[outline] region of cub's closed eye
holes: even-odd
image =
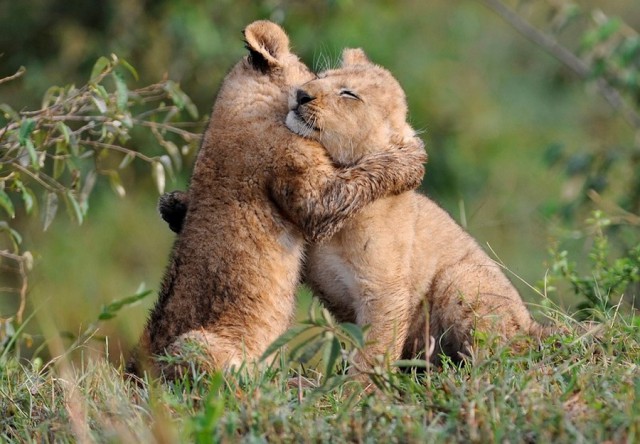
[[[350,99],[360,100],[360,97],[353,92],[347,89],[342,89],[339,94],[342,97]]]

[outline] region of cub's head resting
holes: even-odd
[[[424,145],[407,122],[407,105],[404,91],[388,70],[371,62],[361,49],[344,49],[342,56],[341,68],[329,70],[319,74],[317,79],[311,80],[292,92],[289,98],[289,112],[286,119],[286,124],[289,129],[301,136],[315,140],[322,144],[335,162],[341,165],[353,164],[366,154],[386,150],[393,146]]]
[[[287,98],[291,89],[315,78],[315,74],[290,51],[288,37],[279,26],[269,21],[261,20],[252,23],[244,29],[245,46],[249,53],[230,70],[221,86],[214,105],[210,127],[204,134],[204,140],[198,156],[201,162],[196,163],[193,177],[200,178],[199,167],[208,167],[220,161],[219,146],[222,139],[228,144],[237,139],[238,150],[242,146],[251,146],[261,142],[256,140],[271,125],[280,127],[288,111]],[[270,136],[274,144],[286,144],[292,142],[288,132],[278,131]],[[215,133],[218,140],[211,139]],[[279,138],[288,138],[281,142]]]

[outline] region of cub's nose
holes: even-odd
[[[296,92],[296,98],[298,105],[303,105],[314,100],[315,98],[307,93],[307,92],[299,88]]]

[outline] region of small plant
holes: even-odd
[[[291,328],[270,345],[263,355],[263,361],[280,349],[282,365],[292,368],[298,375],[290,381],[291,385],[299,387],[313,387],[314,396],[329,395],[351,381],[356,381],[362,384],[374,386],[382,393],[400,399],[405,391],[404,387],[409,383],[419,383],[415,373],[429,367],[429,363],[423,359],[400,360],[391,362],[380,357],[365,367],[355,358],[357,354],[364,353],[367,345],[366,336],[368,326],[362,327],[349,322],[337,323],[325,308],[321,308],[314,302],[309,310],[309,317],[298,325]],[[348,369],[356,369],[358,376],[350,375]],[[354,402],[355,397],[348,402]]]
[[[336,323],[325,308],[318,310],[315,301],[309,309],[309,318],[300,324],[289,329],[273,342],[264,353],[262,359],[264,360],[286,345],[290,346],[287,355],[288,361],[304,366],[319,363],[319,356],[323,357],[321,363],[325,384],[335,376],[344,376],[344,370],[352,360],[354,354],[365,347],[364,331],[357,325],[350,323]]]
[[[586,221],[593,234],[592,246],[587,256],[589,260],[587,273],[581,274],[577,263],[570,260],[568,250],[552,250],[553,260],[549,276],[551,283],[563,281],[567,282],[575,294],[581,298],[577,306],[578,310],[577,317],[581,319],[600,319],[623,301],[624,294],[631,288],[631,284],[640,282],[640,242],[626,251],[624,255],[616,259],[611,259],[611,246],[606,233],[612,222],[599,210],[593,212],[593,216]],[[547,289],[555,290],[553,286]]]

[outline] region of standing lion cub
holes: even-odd
[[[323,148],[315,141],[298,137],[285,127],[288,93],[293,85],[299,85],[315,77],[289,49],[288,37],[280,27],[267,20],[249,24],[244,33],[249,54],[233,67],[221,86],[195,164],[188,195],[190,202],[165,275],[158,299],[142,335],[139,354],[129,369],[139,373],[145,364],[171,378],[182,369],[179,361],[193,344],[206,353],[201,365],[206,369],[218,369],[240,365],[244,358],[250,361],[259,358],[270,343],[287,329],[295,308],[295,290],[299,280],[305,240],[316,241],[331,235],[350,217],[374,199],[416,188],[422,180],[425,155],[421,145],[396,145],[384,152],[372,153],[347,166],[336,167]],[[171,356],[163,361],[152,358],[166,354]]]
[[[496,334],[507,340],[520,333],[541,336],[545,329],[533,320],[516,290],[497,265],[481,248],[447,213],[426,197],[415,192],[407,192],[400,195],[380,199],[369,205],[348,221],[333,237],[321,244],[309,246],[307,250],[306,281],[338,320],[370,326],[366,351],[356,359],[360,370],[370,366],[376,356],[384,355],[391,360],[416,357],[424,351],[436,363],[441,353],[458,360],[475,331]],[[351,165],[374,153],[386,152],[390,147],[416,139],[415,132],[407,122],[407,107],[404,91],[387,70],[370,62],[360,49],[346,49],[341,68],[321,73],[318,78],[303,85],[291,95],[286,123],[291,130],[307,138],[321,143],[338,165]],[[184,207],[190,203],[184,193],[162,196],[160,203],[161,215],[179,232]],[[430,337],[435,338],[435,344],[429,342]]]

